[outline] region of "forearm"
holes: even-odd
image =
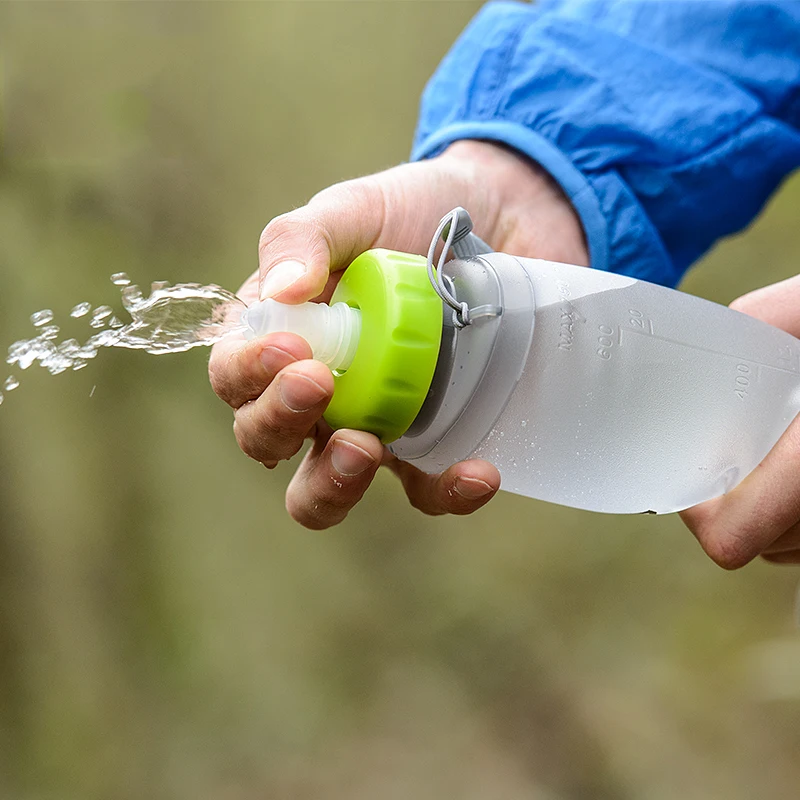
[[[541,164],[558,182],[580,216],[588,241],[593,266],[675,285],[687,267],[718,239],[747,225],[782,179],[800,162],[800,3],[630,2],[616,4],[588,2],[548,3],[537,6],[507,3],[487,5],[461,37],[426,89],[413,157],[429,157],[459,138],[480,138],[502,142]]]

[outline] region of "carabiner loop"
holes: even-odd
[[[432,286],[443,302],[453,309],[453,322],[456,327],[463,328],[470,323],[468,304],[464,302],[460,303],[446,287],[443,278],[443,268],[450,250],[455,241],[459,228],[458,224],[460,215],[464,213],[469,221],[468,234],[471,227],[471,221],[466,211],[459,207],[446,214],[440,222],[433,236],[427,255],[427,266],[428,276]],[[435,270],[434,263],[435,250],[440,238],[445,235],[444,245]],[[447,227],[447,234],[443,233]]]
[[[427,269],[430,282],[437,294],[453,311],[453,323],[455,327],[461,329],[472,323],[477,316],[499,316],[502,312],[502,308],[491,306],[481,306],[471,309],[466,302],[460,302],[448,289],[443,280],[443,268],[452,249],[458,257],[464,258],[492,252],[491,248],[472,232],[473,224],[469,214],[463,207],[457,207],[443,217],[434,234],[427,254]],[[444,235],[444,244],[435,269],[434,264],[435,250],[439,240]]]

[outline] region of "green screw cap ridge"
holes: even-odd
[[[385,445],[401,436],[415,419],[428,393],[438,357],[442,330],[442,305],[428,278],[425,257],[374,248],[358,256],[346,270],[330,302],[344,302],[361,311],[361,330],[358,347],[353,362],[343,374],[334,374],[335,386],[334,395],[323,418],[334,428],[351,428],[373,432]]]

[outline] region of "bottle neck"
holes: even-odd
[[[309,343],[314,359],[326,364],[332,371],[343,372],[351,365],[357,349],[361,330],[361,315],[359,310],[341,302],[331,305],[309,302],[297,305],[289,305],[268,299],[253,304],[243,312],[242,321],[246,328],[245,334],[246,338],[254,338],[277,332],[289,332],[299,335]]]

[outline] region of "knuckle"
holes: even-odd
[[[408,494],[409,504],[416,510],[428,516],[434,517],[443,515],[447,513],[445,509],[439,506],[435,506],[431,504],[430,498],[425,498],[412,492]]]
[[[366,176],[337,183],[322,190],[313,196],[309,202],[309,205],[329,202],[334,203],[346,202],[349,207],[359,208],[371,205],[375,200],[380,187],[378,181],[372,176]]]
[[[208,366],[208,375],[213,390],[218,397],[227,403],[231,403],[233,397],[233,393],[230,378],[230,357],[216,356],[213,351]]]
[[[253,437],[245,425],[238,418],[234,420],[233,429],[237,443],[242,452],[248,457],[258,461],[268,460],[264,455],[261,445],[257,438]]]
[[[292,211],[279,216],[270,221],[263,230],[259,239],[259,253],[263,254],[266,250],[281,252],[289,242],[307,238],[317,232],[313,221],[306,218],[297,211]]]
[[[271,219],[264,228],[261,233],[259,239],[259,249],[263,249],[268,246],[275,239],[280,236],[282,232],[286,230],[288,224],[290,225],[291,215],[291,211]]]
[[[735,299],[729,304],[729,308],[738,312],[750,315],[756,304],[751,292]]]
[[[234,434],[241,450],[249,457],[262,463],[286,460],[294,456],[302,446],[303,438],[279,425],[270,424],[267,419],[249,413],[255,403],[251,403],[244,406],[236,416],[234,423]]]
[[[764,539],[765,531],[759,529],[758,522],[738,521],[723,506],[709,502],[681,512],[682,520],[692,532],[709,558],[720,567],[727,570],[736,570],[746,565],[757,555],[760,549],[758,543]]]
[[[286,499],[286,509],[292,519],[304,527],[313,530],[323,530],[341,522],[347,515],[349,508],[336,508],[324,499],[318,497],[299,499],[289,492]]]
[[[353,507],[363,494],[357,481],[351,479],[347,481],[352,486],[346,486],[344,481],[329,474],[328,479],[323,478],[317,496],[318,502],[331,513],[344,515]]]
[[[291,517],[303,526],[311,529],[320,530],[342,522],[363,496],[371,481],[371,476],[365,475],[354,477],[339,477],[317,469],[313,474],[307,475],[305,479],[290,486],[286,499],[286,508]]]
[[[702,546],[709,557],[720,567],[727,570],[736,570],[750,562],[755,555],[748,543],[747,531],[719,529],[709,531],[701,539]]]

